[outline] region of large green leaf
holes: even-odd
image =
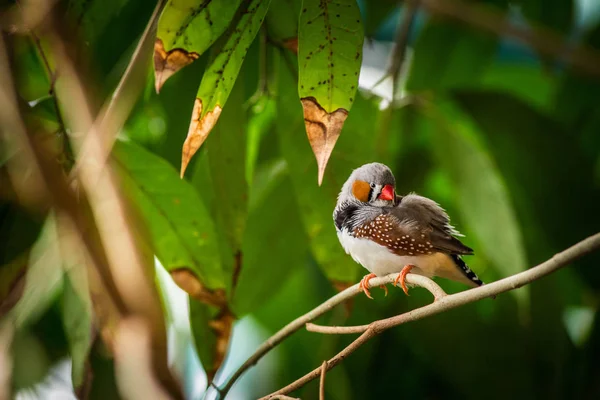
[[[278,285],[284,283],[291,272],[305,265],[308,248],[306,238],[299,215],[298,208],[284,161],[277,161],[262,168],[256,179],[250,198],[250,210],[246,232],[244,236],[242,268],[238,278],[238,282],[232,302],[233,311],[238,317],[253,311],[259,306],[270,300],[276,290],[273,286],[275,281]]]
[[[447,173],[454,191],[455,202],[463,220],[476,236],[480,246],[480,250],[504,276],[513,275],[527,268],[527,259],[521,231],[511,198],[501,175],[484,147],[478,127],[470,118],[450,101],[444,101],[429,106],[426,116],[436,124],[427,123],[431,132],[432,148],[442,169]],[[526,290],[514,292],[523,302],[526,298]]]
[[[50,214],[44,224],[39,237],[31,249],[23,294],[9,315],[12,319],[16,328],[21,329],[35,321],[51,303],[62,287],[63,279],[62,261],[55,218],[54,214]]]
[[[169,0],[162,13],[159,22],[157,32],[157,42],[155,52],[155,61],[156,85],[158,90],[173,73],[192,62],[205,52],[223,33],[230,24],[242,0],[223,1],[215,0]]]
[[[320,189],[314,183],[314,175],[317,169],[303,133],[302,111],[294,94],[283,89],[278,92],[277,109],[277,117],[275,128],[281,148],[281,152],[287,162],[305,230],[309,238],[311,250],[317,262],[327,277],[333,281],[353,282],[358,276],[360,268],[344,251],[338,240],[332,218],[337,196],[343,184],[353,169],[374,159],[375,147],[372,131],[375,125],[378,111],[376,104],[359,95],[354,106],[356,112],[349,115],[347,126],[348,135],[343,136],[331,158],[330,166],[326,173],[326,181]],[[286,88],[293,84],[293,78],[287,69],[281,69],[280,88]]]
[[[537,66],[525,65],[513,63],[509,64],[495,64],[488,68],[482,76],[480,81],[474,82],[474,85],[481,89],[506,93],[521,99],[525,101],[541,111],[550,110],[553,105],[557,90],[557,81],[550,76],[546,74]]]
[[[101,35],[110,23],[122,10],[130,0],[118,0],[106,2],[99,0],[69,0],[67,11],[68,15],[75,23],[78,29],[80,29],[83,36],[89,41],[93,41]]]
[[[268,29],[269,38],[274,40],[281,41],[297,39],[298,31],[298,22],[302,4],[302,0],[272,0],[272,2],[266,17],[265,23]]]
[[[382,23],[386,21],[399,5],[398,1],[392,0],[368,0],[364,2],[365,6],[365,31],[368,36],[374,36]],[[395,28],[399,30],[399,27]]]
[[[300,98],[314,97],[318,103],[326,112],[331,113],[341,108],[349,111],[354,101],[355,94],[358,87],[358,79],[362,58],[363,30],[358,7],[354,0],[331,1],[305,0],[300,17],[298,37],[299,82],[298,86]]]
[[[190,323],[196,351],[207,375],[209,383],[211,382],[225,359],[226,353],[229,347],[234,318],[228,309],[220,309],[189,298]]]
[[[238,82],[233,91],[231,108],[224,109],[222,122],[215,129],[215,134],[210,137],[205,144],[206,157],[208,158],[208,169],[210,177],[210,186],[196,183],[196,187],[201,194],[209,190],[212,192],[213,202],[211,206],[211,212],[227,239],[232,252],[231,257],[240,251],[246,223],[248,196],[248,185],[246,179],[246,159],[247,123],[246,112],[240,109],[244,99],[244,82]]]
[[[600,199],[600,189],[593,184],[593,168],[595,159],[585,156],[588,151],[597,152],[597,148],[582,147],[575,132],[566,129],[553,118],[530,107],[518,99],[496,92],[465,92],[456,97],[461,105],[472,117],[486,134],[489,149],[510,187],[511,194],[519,208],[519,215],[527,242],[535,261],[542,261],[552,254],[597,231],[600,221],[600,215],[594,211]],[[585,284],[600,288],[600,275],[592,257],[579,260],[578,264],[588,266],[577,271],[585,275]]]
[[[67,266],[63,287],[62,302],[62,318],[70,348],[70,354],[72,361],[72,371],[71,371],[73,387],[77,389],[84,383],[86,371],[86,366],[91,346],[92,336],[92,309],[86,272],[84,263],[76,265]]]
[[[218,239],[212,219],[205,206],[193,187],[186,181],[180,179],[172,166],[162,159],[132,143],[117,141],[113,153],[121,176],[130,196],[148,227],[151,237],[153,248],[162,264],[169,271],[180,268],[189,268],[203,284],[212,289],[225,287],[226,283],[221,266],[218,245]]]
[[[362,59],[362,48],[364,35],[358,7],[354,0],[325,1],[305,0],[303,4],[298,31],[298,62],[299,68],[298,91],[302,104],[307,135],[318,164],[318,184],[322,183],[327,164],[355,98]]]
[[[497,39],[470,28],[435,19],[430,19],[419,35],[414,46],[414,55],[406,88],[411,91],[434,90],[440,90],[468,85],[482,74],[493,58],[497,47]]]
[[[186,140],[183,147],[181,175],[183,176],[188,163],[193,155],[201,146],[216,123],[227,100],[232,90],[249,47],[258,32],[269,7],[270,0],[246,0],[240,7],[232,25],[215,47],[200,84],[192,113],[192,119]]]

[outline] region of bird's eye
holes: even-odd
[[[371,183],[370,186],[373,190],[374,189],[376,185],[373,183]]]

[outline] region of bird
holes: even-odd
[[[408,295],[405,278],[409,272],[432,278],[436,276],[460,282],[472,287],[477,287],[484,284],[480,279],[467,265],[461,257],[474,254],[473,250],[461,242],[457,237],[462,236],[450,223],[450,218],[444,209],[435,201],[412,192],[403,196],[396,194],[396,184],[394,176],[390,168],[380,163],[368,163],[354,170],[341,188],[333,214],[334,223],[339,240],[346,253],[370,272],[362,278],[358,288],[371,298],[369,280],[377,276],[382,276],[393,273],[400,273],[393,283],[395,287],[399,282],[405,294]]]

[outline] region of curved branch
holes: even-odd
[[[337,294],[309,312],[295,319],[277,332],[260,345],[253,355],[244,362],[225,383],[221,389],[217,390],[219,398],[224,398],[233,385],[242,374],[248,369],[254,365],[267,353],[286,338],[337,305],[361,293],[358,283]],[[406,275],[406,282],[411,285],[422,287],[431,292],[435,301],[443,298],[446,294],[441,287],[432,280],[426,277],[410,273]],[[369,282],[370,286],[375,287],[394,282],[399,273],[395,273],[382,277],[372,278]]]
[[[321,368],[322,372],[321,373],[319,388],[319,400],[324,400],[325,398],[325,379],[327,368],[327,361],[323,361]]]
[[[454,294],[445,296],[432,304],[392,317],[370,323],[363,334],[327,362],[327,370],[330,370],[370,339],[383,331],[404,323],[421,319],[470,303],[516,289],[541,278],[574,261],[579,258],[600,248],[600,232],[585,239],[565,250],[555,255],[544,263],[525,271],[486,285]],[[319,376],[324,369],[320,366],[294,382],[272,394],[261,399],[267,399],[276,394],[286,394],[298,389]]]

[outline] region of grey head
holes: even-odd
[[[338,197],[337,205],[339,206],[345,203],[352,202],[356,202],[365,203],[377,207],[392,206],[395,201],[395,179],[390,168],[383,164],[379,163],[368,163],[354,170],[348,179],[344,184]]]

